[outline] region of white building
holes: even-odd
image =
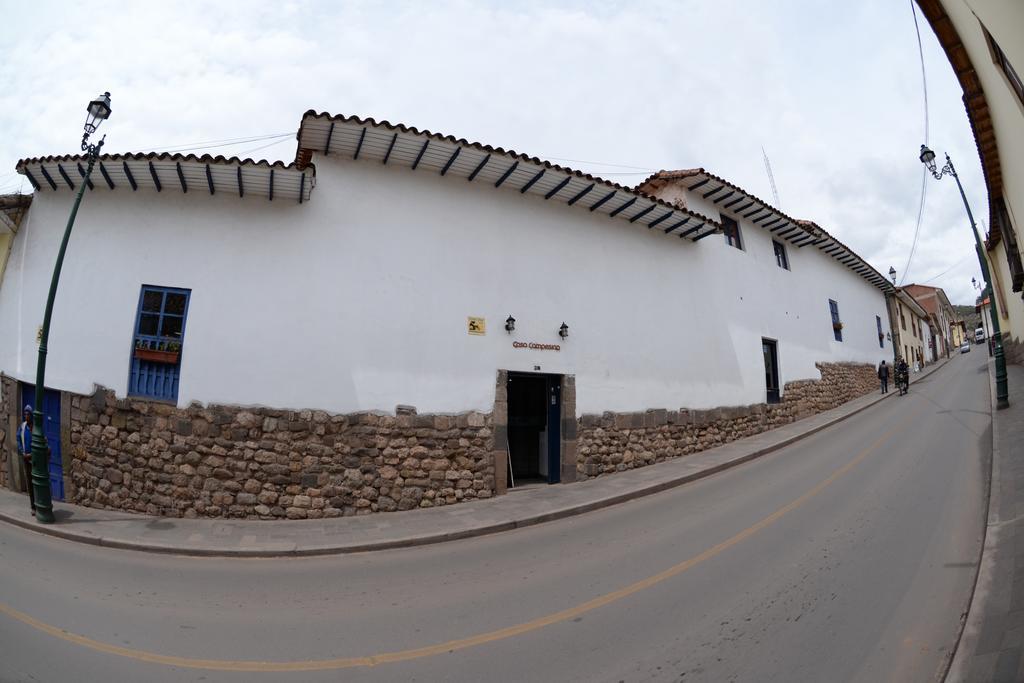
[[[519,433],[535,429],[529,457],[540,460],[520,473],[567,481],[583,470],[576,452],[577,426],[585,414],[709,409],[786,401],[789,383],[819,380],[833,364],[860,363],[860,376],[872,379],[874,365],[893,356],[885,294],[893,289],[883,276],[818,226],[790,218],[747,192],[703,170],[655,174],[638,188],[625,187],[521,154],[385,122],[307,112],[299,129],[297,159],[292,165],[166,154],[102,156],[70,242],[51,329],[47,384],[56,390],[90,396],[97,385],[138,400],[106,409],[127,411],[128,420],[151,400],[184,416],[192,404],[322,411],[335,416],[369,412],[443,415],[481,414],[487,426],[493,478],[482,487],[504,492],[507,454],[515,461]],[[18,166],[37,190],[16,236],[0,293],[0,373],[26,383],[34,378],[37,332],[58,242],[80,177],[78,156],[24,159]],[[85,434],[91,417],[85,412],[67,417]],[[139,508],[141,492],[107,504]],[[97,475],[84,475],[69,484],[85,491]],[[182,448],[201,449],[194,434],[181,439]]]

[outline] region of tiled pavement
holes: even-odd
[[[522,489],[500,497],[435,508],[334,519],[261,521],[162,518],[55,503],[56,524],[40,525],[32,518],[26,495],[0,490],[0,520],[70,540],[110,547],[176,554],[256,557],[348,553],[427,544],[494,533],[579,514],[678,486],[729,468],[778,449],[843,420],[897,393],[868,394],[834,409],[758,435],[748,437],[711,450],[654,465],[578,483]],[[943,366],[945,360],[912,377],[914,383]]]
[[[992,484],[986,537],[977,584],[965,629],[947,680],[971,682],[1024,682],[1024,366],[1008,365],[1009,408],[999,411],[993,410],[993,443]],[[995,405],[994,380],[992,404]],[[995,375],[990,361],[990,375]]]

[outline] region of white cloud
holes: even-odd
[[[102,89],[112,91],[114,115],[101,131],[108,135],[106,151],[165,149],[188,142],[294,131],[303,112],[310,108],[388,119],[538,155],[632,165],[652,169],[703,166],[770,201],[771,192],[761,158],[762,145],[769,154],[785,212],[820,223],[884,272],[905,267],[915,226],[921,178],[917,149],[924,136],[918,48],[909,3],[729,2],[561,3],[390,3],[256,2],[243,3],[21,3],[8,9],[8,26],[14,27],[0,75],[0,190],[16,189],[22,177],[11,174],[17,158],[76,151],[86,102]],[[955,302],[973,302],[970,277],[978,275],[969,229],[953,181],[931,182],[920,242],[906,281],[935,277]],[[931,102],[931,147],[954,155],[978,219],[987,219],[983,178],[955,78],[928,25],[922,22]],[[621,167],[570,164],[629,185],[644,177]],[[253,153],[290,160],[295,152],[293,138]],[[265,143],[211,149],[215,153],[241,153]]]

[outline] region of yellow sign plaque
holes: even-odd
[[[471,316],[467,318],[467,328],[468,334],[481,336],[486,334],[486,322],[484,317],[473,317]]]

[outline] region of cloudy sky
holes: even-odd
[[[924,97],[911,0],[753,0],[606,2],[316,2],[62,2],[2,0],[5,54],[0,68],[0,192],[32,191],[27,181],[12,171],[18,158],[77,151],[86,102],[103,90],[112,92],[113,116],[104,126],[107,152],[185,150],[292,161],[299,118],[308,109],[385,119],[539,156],[625,184],[637,184],[652,170],[703,167],[771,202],[773,195],[761,153],[766,150],[784,212],[822,225],[884,273],[895,266],[901,280],[943,286],[953,303],[974,303],[971,276],[980,278],[969,227],[953,180],[929,181],[916,251],[908,269],[922,191],[922,167],[916,157],[925,135]],[[987,220],[988,212],[980,164],[955,78],[928,24],[919,16],[928,86],[930,147],[953,156],[978,220]]]

